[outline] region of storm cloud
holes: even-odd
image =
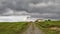
[[[60,19],[60,0],[0,0],[0,16],[5,16],[18,15],[29,15],[33,18],[45,18],[56,19]]]

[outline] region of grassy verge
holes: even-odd
[[[60,34],[60,21],[46,21],[44,22],[37,22],[36,24],[41,30],[47,34]],[[53,28],[55,29],[50,29]]]
[[[9,22],[11,23],[7,22],[1,22],[0,25],[0,34],[21,34],[27,27],[28,23],[26,22]]]

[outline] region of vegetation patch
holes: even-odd
[[[60,34],[60,21],[54,21],[48,20],[50,21],[38,22],[35,24],[47,34]]]
[[[25,28],[26,30],[28,23],[26,22],[0,22],[0,34],[19,34],[23,32]]]

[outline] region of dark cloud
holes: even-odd
[[[9,14],[6,14],[6,12],[9,12],[9,9],[14,10],[13,12],[15,12],[16,9],[16,13],[17,11],[26,11],[29,15],[31,15],[32,17],[37,17],[40,18],[40,17],[43,17],[43,18],[53,18],[53,19],[60,19],[60,0],[0,0],[0,15],[2,16],[3,14],[6,14],[6,15],[13,15],[9,13]],[[44,14],[48,13],[47,15]],[[36,13],[39,13],[39,14],[36,14]],[[32,15],[33,12],[33,15]],[[10,8],[8,9],[8,8]],[[51,14],[51,15],[50,15]]]

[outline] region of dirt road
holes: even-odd
[[[32,22],[28,29],[24,32],[21,34],[45,34],[37,27],[35,27],[37,26],[33,23]]]

